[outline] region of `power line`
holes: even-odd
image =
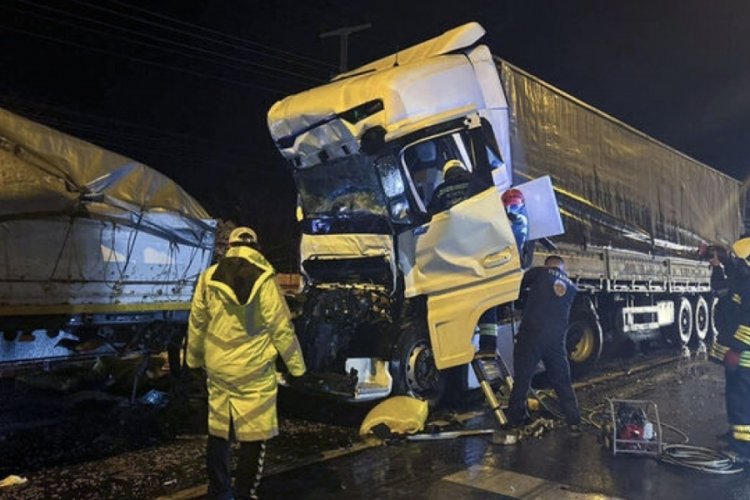
[[[335,65],[325,61],[282,49],[277,48],[263,43],[236,36],[216,30],[192,23],[146,9],[138,7],[116,0],[110,0],[112,3],[137,11],[143,12],[158,18],[167,20],[182,25],[187,26],[205,32],[214,34],[244,43],[253,45],[277,52],[303,60],[322,65],[335,69]],[[243,50],[252,50],[250,48],[234,45],[230,45]],[[202,35],[194,34],[191,36],[202,37]],[[219,43],[227,43],[216,40]],[[176,31],[177,28],[170,28]],[[210,37],[205,39],[213,40]],[[277,56],[272,57],[277,58]]]
[[[226,143],[208,139],[204,137],[199,137],[194,135],[167,130],[121,119],[91,113],[87,113],[64,106],[39,102],[14,96],[10,97],[0,95],[0,101],[7,105],[14,106],[20,104],[30,111],[41,112],[45,110],[52,110],[59,114],[66,114],[86,118],[91,120],[120,125],[143,131],[153,137],[153,133],[169,136],[192,143],[197,142],[227,147]],[[252,151],[252,149],[235,145],[231,145],[230,147],[237,150]]]
[[[225,54],[212,50],[158,36],[127,28],[86,16],[81,15],[68,12],[64,10],[37,3],[31,0],[17,0],[18,2],[38,8],[73,18],[104,26],[110,28],[161,42],[188,49],[193,51],[211,55],[254,67],[273,71],[287,75],[305,79],[317,83],[323,83],[325,80],[312,77],[293,71],[271,66],[261,63],[255,62]],[[170,50],[140,41],[132,40],[116,35],[98,32],[107,36],[119,38],[131,42],[158,48],[162,50]],[[194,57],[219,64],[227,64],[187,54],[181,53],[189,57]],[[266,74],[280,79],[277,75]],[[62,22],[58,20],[52,20],[55,22]],[[230,67],[238,69],[235,65]],[[82,28],[90,30],[92,28]]]
[[[48,116],[37,116],[36,120],[48,125],[77,131],[85,135],[88,141],[116,147],[128,151],[141,151],[148,155],[178,160],[182,163],[198,166],[219,162],[224,163],[229,162],[238,164],[249,165],[251,161],[251,156],[241,156],[224,151],[219,154],[215,152],[200,151],[191,153],[173,145],[165,145],[157,139],[146,140],[141,136],[105,130],[92,125],[77,123],[66,120],[61,120]],[[291,179],[291,175],[286,173],[280,168],[276,170],[256,166],[246,169],[254,175],[259,175],[267,177]],[[154,142],[158,144],[158,148],[153,147]]]
[[[145,59],[121,54],[116,52],[98,48],[70,41],[62,38],[45,35],[29,31],[0,24],[0,27],[6,30],[71,46],[95,52],[106,54],[139,63],[194,76],[202,78],[211,79],[240,86],[262,90],[276,94],[285,95],[286,93],[280,89],[268,87],[261,85],[218,76],[200,72],[163,63],[159,63]]]
[[[317,69],[321,69],[321,65],[333,67],[329,63],[304,57],[290,52],[286,52],[280,49],[269,48],[286,54],[284,56],[280,56],[256,49],[240,45],[186,30],[167,25],[140,17],[127,14],[102,6],[79,0],[70,0],[80,4],[86,5],[91,8],[106,12],[135,21],[203,40],[259,55],[287,63],[290,63]],[[230,38],[237,38],[228,34],[206,28],[140,8],[119,2],[115,1],[116,4],[135,10],[141,11],[160,18],[165,18],[177,23],[185,24]],[[246,43],[258,43],[248,40],[238,38]],[[295,57],[300,60],[290,60],[290,57]]]

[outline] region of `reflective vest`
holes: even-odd
[[[252,441],[268,439],[278,434],[276,403],[277,386],[275,368],[276,357],[280,354],[292,376],[299,376],[305,373],[304,359],[295,334],[286,302],[274,278],[273,268],[260,253],[250,247],[231,247],[219,263],[208,268],[199,278],[192,301],[188,332],[187,363],[190,368],[205,367],[208,379],[209,407],[209,434],[228,440],[231,426],[238,441]]]

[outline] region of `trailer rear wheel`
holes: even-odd
[[[673,345],[682,346],[686,345],[690,340],[692,333],[694,321],[693,310],[691,303],[686,297],[681,297],[675,300],[675,314],[674,323],[662,330],[664,339],[668,344]]]
[[[438,405],[444,395],[446,386],[446,372],[437,369],[426,326],[409,323],[404,327],[394,349],[390,365],[393,382],[393,393],[407,395],[425,400],[433,407]]]
[[[708,346],[712,345],[716,340],[718,336],[718,329],[716,323],[716,310],[718,303],[718,297],[713,296],[710,301],[709,312],[709,325],[708,334],[705,341]]]
[[[694,325],[690,341],[690,345],[694,347],[707,338],[710,325],[710,313],[708,303],[704,297],[698,296],[695,301],[694,306]]]
[[[601,356],[603,345],[603,334],[601,326],[596,316],[593,312],[593,307],[589,300],[576,305],[572,312],[566,335],[566,344],[571,371],[576,377],[584,374],[592,369]]]

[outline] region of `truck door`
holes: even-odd
[[[398,237],[399,264],[404,274],[406,297],[427,296],[428,324],[436,365],[442,369],[466,363],[473,359],[474,349],[471,340],[480,315],[490,307],[515,300],[518,294],[522,272],[515,240],[498,192],[495,186],[490,186],[445,211],[432,215],[430,221],[402,233]],[[476,155],[470,155],[460,130],[437,137],[429,138],[407,146],[402,152],[401,158],[418,208],[427,216],[426,209],[437,186],[442,180],[441,166],[449,159],[459,159],[475,176],[477,167]]]

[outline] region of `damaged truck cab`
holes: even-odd
[[[331,83],[282,99],[269,110],[268,123],[274,141],[293,172],[299,196],[298,215],[301,224],[300,267],[304,280],[304,305],[295,325],[311,375],[304,383],[307,388],[354,400],[378,399],[391,394],[407,394],[435,401],[445,392],[446,369],[470,363],[476,350],[472,340],[480,315],[489,308],[516,300],[523,272],[516,241],[499,194],[510,186],[511,173],[503,159],[507,154],[508,111],[493,58],[486,46],[476,44],[485,30],[473,22],[431,40],[334,78]],[[430,201],[443,179],[442,166],[450,159],[459,159],[482,189],[444,212],[429,213]]]

